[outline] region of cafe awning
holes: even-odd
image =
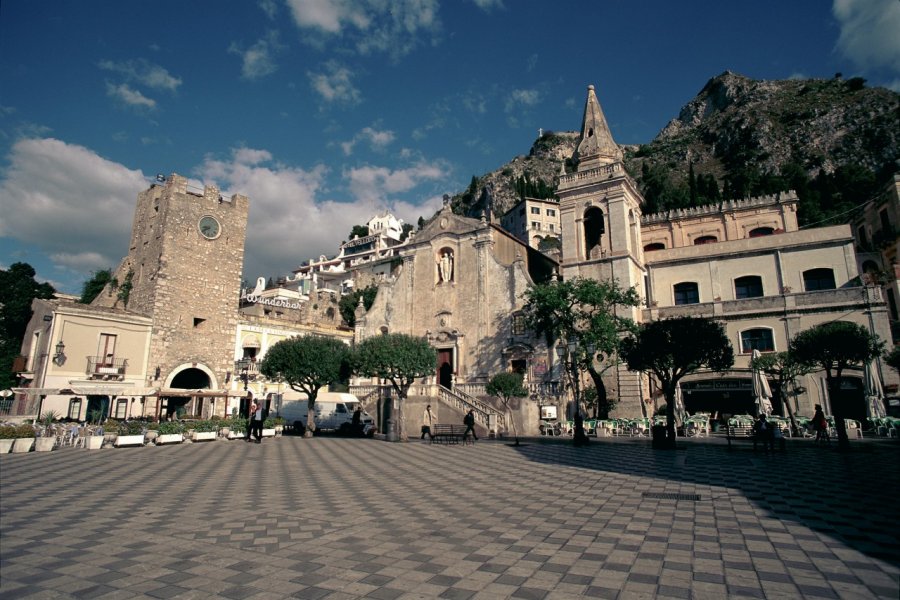
[[[50,395],[69,394],[74,393],[68,388],[21,388],[17,387],[12,389],[12,391],[17,394],[24,394],[30,396],[43,396]]]
[[[197,389],[169,388],[159,388],[158,395],[162,397],[225,397],[229,396],[234,397],[241,397],[246,395],[246,392],[235,390]]]

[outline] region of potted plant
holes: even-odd
[[[0,454],[10,453],[16,437],[17,427],[10,425],[0,425]]]
[[[265,437],[273,437],[276,435],[275,422],[274,418],[268,418],[263,421],[262,436]]]
[[[279,416],[274,418],[274,427],[276,435],[283,435],[285,420],[283,417]]]
[[[29,452],[34,444],[36,433],[33,427],[29,424],[24,423],[15,427],[15,434],[14,443],[12,449],[12,453],[22,453]]]
[[[229,427],[228,439],[242,439],[246,438],[248,427],[248,420],[237,417],[232,417],[229,421],[228,429]]]
[[[154,443],[159,434],[159,422],[155,421],[151,421],[146,424],[147,430],[145,436],[147,443]]]
[[[214,441],[217,436],[219,426],[217,420],[201,420],[194,423],[192,439],[194,442],[205,441]]]
[[[158,436],[155,441],[156,445],[160,445],[168,443],[181,443],[184,439],[183,433],[185,428],[183,423],[179,421],[166,421],[160,423],[158,429]]]
[[[123,421],[117,424],[117,435],[114,443],[115,447],[130,446],[142,446],[145,441],[145,432],[144,423],[137,421]]]
[[[35,440],[35,451],[45,452],[46,451],[52,451],[56,444],[56,432],[53,425],[54,420],[58,419],[58,414],[53,411],[48,411],[40,416],[40,424],[37,428],[37,436]]]

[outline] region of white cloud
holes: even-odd
[[[253,281],[256,277],[286,274],[311,257],[336,254],[339,243],[346,238],[353,225],[364,222],[377,213],[389,209],[400,218],[415,223],[419,216],[429,217],[440,205],[440,198],[433,202],[431,198],[422,205],[389,199],[390,190],[409,191],[422,183],[441,178],[444,170],[436,165],[418,165],[407,170],[395,171],[373,167],[346,173],[355,199],[344,202],[323,198],[327,168],[322,164],[306,170],[276,163],[268,151],[239,147],[227,161],[209,158],[198,168],[196,175],[205,181],[217,183],[226,195],[240,193],[250,197],[250,213],[246,244],[244,274]],[[371,192],[355,187],[367,178],[373,187]]]
[[[359,200],[367,202],[385,201],[390,195],[407,192],[425,182],[442,180],[446,177],[447,169],[443,164],[419,162],[407,168],[394,170],[384,167],[365,166],[346,170],[344,175],[349,181],[351,193]]]
[[[368,142],[370,148],[377,151],[383,149],[394,141],[395,135],[393,131],[389,130],[378,130],[372,127],[365,127],[350,140],[340,144],[345,155],[351,155],[357,143],[362,142]]]
[[[182,83],[180,78],[170,75],[166,69],[142,59],[116,62],[108,60],[101,61],[98,65],[101,69],[117,73],[123,76],[126,81],[139,84],[145,87],[175,92]]]
[[[95,269],[116,267],[126,252],[137,193],[147,187],[147,180],[141,173],[105,159],[86,148],[54,139],[23,139],[14,144],[8,157],[9,165],[0,184],[0,237],[8,237],[35,245],[42,249],[56,266],[86,276]]]
[[[504,8],[503,0],[472,0],[475,5],[486,12],[488,12],[494,9],[500,9]]]
[[[129,106],[134,108],[152,110],[156,108],[156,101],[143,95],[140,91],[133,89],[126,83],[116,85],[107,82],[107,95],[117,99]]]
[[[335,61],[329,61],[324,65],[325,69],[324,73],[307,72],[313,88],[326,102],[351,105],[361,103],[361,93],[353,84],[352,80],[354,76],[353,72]]]
[[[900,74],[900,3],[896,0],[834,0],[833,13],[840,25],[841,31],[837,44],[837,48],[864,70],[885,67]]]
[[[305,169],[281,165],[267,149],[235,148],[227,159],[208,158],[192,172],[191,184],[216,183],[227,196],[237,192],[251,198],[245,253],[245,273],[248,278],[286,274],[310,257],[334,253],[352,227],[387,209],[398,217],[414,224],[420,216],[430,217],[442,204],[431,189],[423,202],[398,199],[392,194],[415,193],[419,186],[444,182],[446,169],[439,163],[419,162],[402,170],[368,166],[344,174],[353,195],[346,202],[327,198],[324,186],[328,170],[323,164]],[[117,267],[127,251],[137,193],[148,188],[149,182],[141,172],[107,160],[88,149],[52,138],[20,140],[6,158],[9,165],[0,181],[0,236],[22,241],[36,247],[57,268],[56,278],[85,280],[94,270]]]
[[[274,19],[276,15],[278,10],[278,6],[275,0],[258,0],[258,5],[260,8],[266,15],[270,19]]]
[[[438,33],[440,29],[438,0],[393,0],[389,2],[384,0],[287,0],[295,24],[306,32],[322,36],[317,40],[306,37],[307,41],[314,42],[338,36],[345,38],[343,47],[352,46],[361,54],[384,52],[395,58],[408,54],[425,39]]]
[[[510,112],[518,108],[534,106],[541,101],[541,95],[539,91],[530,89],[514,89],[507,99],[505,106],[506,112]]]
[[[242,78],[250,80],[256,80],[271,74],[278,70],[274,59],[276,54],[282,50],[283,46],[279,43],[277,31],[272,30],[265,37],[260,39],[248,48],[244,49],[237,43],[232,43],[228,52],[242,56]]]

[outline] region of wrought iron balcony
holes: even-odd
[[[128,359],[120,359],[110,356],[88,356],[86,374],[90,379],[113,380],[124,380],[128,363]]]

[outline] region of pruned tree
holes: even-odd
[[[579,352],[592,347],[595,353],[583,352],[576,360],[579,371],[588,371],[597,391],[597,405],[600,418],[607,418],[610,407],[602,374],[619,363],[619,347],[622,336],[635,330],[635,323],[630,317],[620,315],[626,309],[638,306],[641,300],[635,288],[621,289],[616,280],[602,281],[577,277],[566,281],[556,281],[536,285],[524,293],[525,303],[523,311],[526,326],[537,334],[545,336],[549,346],[561,337],[570,340],[577,337],[579,341]]]
[[[353,370],[358,374],[369,377],[378,377],[389,381],[398,398],[397,425],[397,436],[400,441],[407,441],[407,435],[404,416],[404,406],[410,387],[416,379],[433,374],[436,368],[437,353],[429,344],[426,339],[398,333],[379,335],[367,338],[358,344],[353,355]]]
[[[750,361],[750,369],[759,370],[775,379],[779,394],[789,416],[793,436],[799,436],[799,431],[795,416],[788,400],[789,388],[800,377],[812,371],[814,367],[808,363],[800,362],[789,352],[768,352]]]
[[[500,398],[504,406],[506,414],[509,419],[513,429],[515,440],[515,445],[519,446],[519,441],[517,425],[513,414],[510,407],[511,398],[519,398],[528,396],[528,392],[523,385],[523,377],[521,374],[512,372],[502,372],[493,376],[486,387],[486,394]]]
[[[675,447],[675,403],[676,389],[681,379],[687,375],[703,369],[720,372],[729,368],[734,364],[734,352],[722,325],[714,320],[703,317],[677,317],[642,324],[637,331],[622,341],[622,354],[630,370],[652,373],[659,382],[666,399],[667,431],[668,447]]]
[[[845,369],[850,366],[864,367],[866,363],[882,354],[885,345],[875,334],[871,333],[862,325],[844,321],[835,321],[822,324],[799,333],[790,343],[790,352],[797,360],[815,365],[825,372],[826,382],[838,437],[838,442],[841,449],[849,449],[849,439],[847,435],[845,419],[845,410],[840,392]]]
[[[316,428],[315,419],[315,403],[320,390],[341,378],[343,368],[350,358],[350,348],[344,343],[336,339],[316,336],[303,336],[281,340],[268,349],[260,365],[260,372],[270,380],[282,380],[292,389],[306,394],[308,410],[305,437],[311,437]]]

